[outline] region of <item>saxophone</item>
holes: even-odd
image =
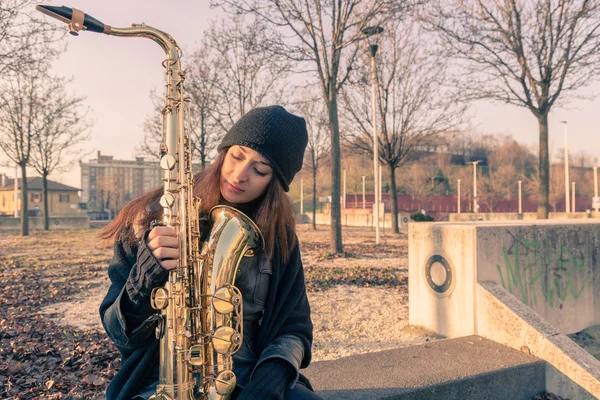
[[[166,54],[163,64],[166,70],[166,103],[163,109],[163,138],[160,148],[160,165],[164,172],[164,192],[160,200],[163,211],[162,225],[170,226],[176,231],[179,245],[179,260],[177,268],[171,271],[164,287],[155,288],[151,295],[151,305],[161,313],[155,335],[160,341],[159,383],[152,400],[206,399],[227,399],[237,384],[233,371],[232,355],[241,347],[243,328],[242,295],[233,283],[242,257],[254,255],[264,242],[261,232],[251,219],[236,209],[226,206],[216,206],[208,213],[212,228],[206,239],[202,240],[199,217],[201,200],[193,194],[192,149],[185,125],[184,74],[180,67],[181,51],[174,39],[166,33],[144,24],[134,24],[129,28],[114,28],[74,8],[38,5],[38,11],[67,23],[70,33],[77,36],[79,31],[84,30],[118,36],[136,36],[148,38],[159,44]]]

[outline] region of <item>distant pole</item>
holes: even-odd
[[[383,196],[382,179],[382,167],[383,166],[379,165],[379,182],[380,196],[379,198],[381,202],[383,202],[382,198]]]
[[[575,188],[576,182],[572,182],[572,194],[571,192],[572,200],[572,212],[575,213],[576,211],[576,203]]]
[[[14,218],[18,218],[19,217],[18,210],[18,175],[19,169],[17,164],[15,167],[14,192]]]
[[[597,171],[598,167],[594,165],[593,169],[594,173],[594,196],[596,200],[595,204],[595,208],[594,206],[596,212],[599,212],[600,208],[600,201],[598,193],[598,175]]]
[[[374,189],[374,215],[373,215],[376,234],[376,244],[380,244],[379,217],[379,194],[378,185],[379,181],[378,176],[378,146],[377,123],[377,89],[376,58],[375,58],[378,47],[377,45],[370,45],[371,63],[372,98],[373,142],[373,147],[374,179],[375,184]]]
[[[522,182],[520,179],[518,182],[518,214],[522,214]]]
[[[477,160],[479,161],[475,161],[469,162],[474,165],[473,166],[473,212],[475,213],[479,212],[479,208],[477,200],[477,182],[476,165],[482,160]]]
[[[302,214],[304,213],[303,206],[303,178],[301,178],[300,183],[301,188],[300,189],[300,198],[301,196],[300,205],[300,214]]]
[[[565,212],[569,212],[571,208],[570,206],[569,189],[569,175],[568,152],[568,134],[567,121],[560,121],[564,124],[564,128],[565,148],[564,153],[565,185]]]
[[[461,212],[461,189],[460,185],[461,181],[460,179],[457,179],[458,186],[457,187],[457,213],[460,214]]]
[[[362,176],[362,208],[364,209],[366,208],[365,195],[365,176]]]
[[[343,199],[342,203],[344,211],[346,210],[346,169],[344,169],[343,172]]]

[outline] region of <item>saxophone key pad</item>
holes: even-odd
[[[163,195],[160,200],[160,205],[164,208],[168,208],[172,207],[175,203],[175,198],[172,194],[168,193],[167,193]]]
[[[160,165],[163,170],[166,170],[171,171],[175,166],[177,162],[177,160],[173,154],[167,154],[161,158]]]

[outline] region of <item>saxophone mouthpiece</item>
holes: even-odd
[[[36,5],[36,10],[61,21],[67,24],[69,31],[72,35],[77,36],[80,30],[87,30],[100,33],[109,34],[111,33],[111,27],[92,17],[80,10],[63,6]]]

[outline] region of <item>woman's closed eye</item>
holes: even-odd
[[[256,167],[253,167],[253,169],[257,175],[263,177],[268,175],[268,171],[266,172],[261,171],[261,170]],[[231,155],[233,159],[234,159],[237,161],[243,161],[245,160],[245,156],[233,153]]]
[[[255,167],[254,166],[254,170],[259,176],[263,177],[267,175],[269,173],[265,172],[262,172]]]

